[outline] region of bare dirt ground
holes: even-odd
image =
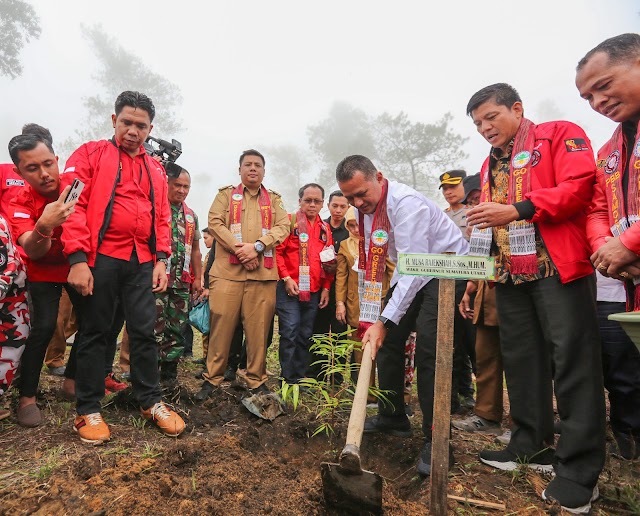
[[[202,405],[195,405],[191,397],[202,383],[193,376],[199,368],[187,360],[180,368],[181,391],[172,401],[188,422],[187,432],[178,439],[164,437],[143,421],[128,391],[108,398],[103,413],[112,430],[112,440],[101,448],[82,444],[72,431],[73,404],[58,397],[59,379],[42,373],[40,404],[46,415],[46,425],[31,430],[16,426],[14,417],[0,423],[0,514],[77,515],[123,515],[153,513],[188,515],[221,514],[321,515],[333,513],[324,506],[320,476],[320,462],[335,462],[344,440],[346,421],[336,424],[336,436],[330,439],[323,435],[310,437],[319,423],[304,409],[289,412],[270,423],[251,415],[239,401],[246,391],[234,383]],[[486,447],[500,448],[491,437],[453,431],[457,462],[449,476],[449,494],[507,505],[505,511],[490,510],[465,503],[449,501],[450,514],[560,514],[559,507],[544,504],[539,496],[549,479],[523,470],[512,473],[499,472],[479,463],[477,452]],[[389,436],[364,436],[362,450],[363,466],[384,476],[384,511],[390,515],[428,514],[429,484],[416,473],[415,465],[422,443],[419,411],[415,401],[414,438],[406,439]],[[602,498],[594,504],[593,514],[640,514],[640,461],[626,462],[609,456],[599,483]],[[3,402],[15,410],[16,397],[7,396]],[[274,390],[279,383],[273,378],[269,384]],[[277,370],[272,360],[269,367]]]

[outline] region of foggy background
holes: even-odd
[[[198,214],[204,228],[211,203],[219,187],[239,183],[237,158],[244,149],[255,148],[266,154],[266,186],[282,193],[288,209],[297,207],[296,189],[307,181],[319,181],[330,192],[336,185],[333,175],[337,161],[348,154],[365,153],[386,174],[412,184],[443,206],[436,176],[453,167],[476,173],[490,149],[465,113],[466,102],[475,91],[491,83],[508,82],[521,92],[527,116],[537,123],[552,119],[568,119],[584,127],[596,149],[611,135],[614,124],[591,110],[574,86],[576,61],[603,39],[625,32],[637,32],[640,25],[640,4],[637,0],[537,1],[468,1],[426,2],[422,1],[224,2],[110,0],[104,3],[69,0],[0,0],[0,30],[7,21],[6,13],[20,4],[32,5],[40,35],[31,38],[17,55],[23,71],[14,78],[1,74],[2,112],[0,159],[10,161],[6,145],[27,121],[50,128],[61,163],[84,140],[112,137],[110,118],[116,94],[125,89],[138,89],[152,96],[158,112],[152,136],[182,141],[183,154],[177,162],[192,173],[192,188],[187,202]]]

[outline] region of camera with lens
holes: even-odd
[[[171,142],[150,136],[148,136],[144,144],[146,152],[152,157],[158,157],[169,178],[176,179],[184,169],[175,163],[182,153],[182,144],[173,138]]]

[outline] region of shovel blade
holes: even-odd
[[[323,485],[323,493],[326,504],[334,508],[358,514],[382,514],[382,477],[376,473],[363,470],[358,473],[346,472],[339,464],[331,463],[321,463],[321,474]]]

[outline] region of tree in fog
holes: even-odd
[[[103,139],[111,137],[113,133],[111,117],[114,111],[114,101],[122,91],[129,90],[139,91],[147,95],[153,100],[156,110],[156,116],[153,122],[154,128],[152,134],[170,141],[182,128],[181,120],[176,114],[183,101],[179,87],[160,74],[154,72],[137,56],[126,49],[113,37],[107,34],[101,26],[83,27],[83,33],[94,52],[98,66],[98,70],[94,77],[98,84],[94,95],[81,99],[85,110],[85,121],[80,124],[82,128],[76,131],[76,136],[63,143],[64,151],[71,152],[80,144],[86,141]]]
[[[378,159],[377,165],[390,178],[408,185],[430,197],[435,197],[438,184],[438,176],[446,170],[456,167],[468,156],[461,149],[468,139],[463,137],[451,130],[449,126],[453,116],[448,112],[438,121],[432,124],[419,122],[411,122],[407,114],[401,111],[397,116],[384,113],[373,119],[371,125],[374,137]]]
[[[41,31],[39,20],[34,8],[28,3],[22,0],[1,0],[0,5],[0,75],[9,76],[12,80],[21,75],[23,69],[19,57],[21,51],[27,42],[40,37]]]
[[[374,138],[371,129],[369,116],[363,111],[343,102],[335,102],[331,108],[328,117],[317,124],[309,127],[307,131],[310,147],[319,159],[320,171],[317,182],[329,189],[336,183],[335,176],[335,168],[344,157],[354,154],[362,154],[372,159],[376,157]]]
[[[329,188],[335,183],[335,167],[346,155],[359,154],[367,156],[390,178],[404,183],[429,196],[434,197],[437,189],[437,178],[442,171],[456,167],[467,157],[462,148],[467,140],[449,128],[452,116],[448,113],[434,123],[412,122],[404,111],[394,116],[388,113],[372,116],[346,103],[335,103],[331,109],[328,118],[308,128],[309,144],[322,163],[318,182]]]
[[[265,149],[267,163],[266,167],[266,182],[268,186],[280,193],[287,211],[292,212],[298,209],[298,191],[301,186],[312,180],[313,175],[311,166],[310,152],[296,145],[281,145],[269,147]],[[336,182],[334,177],[332,184]]]

